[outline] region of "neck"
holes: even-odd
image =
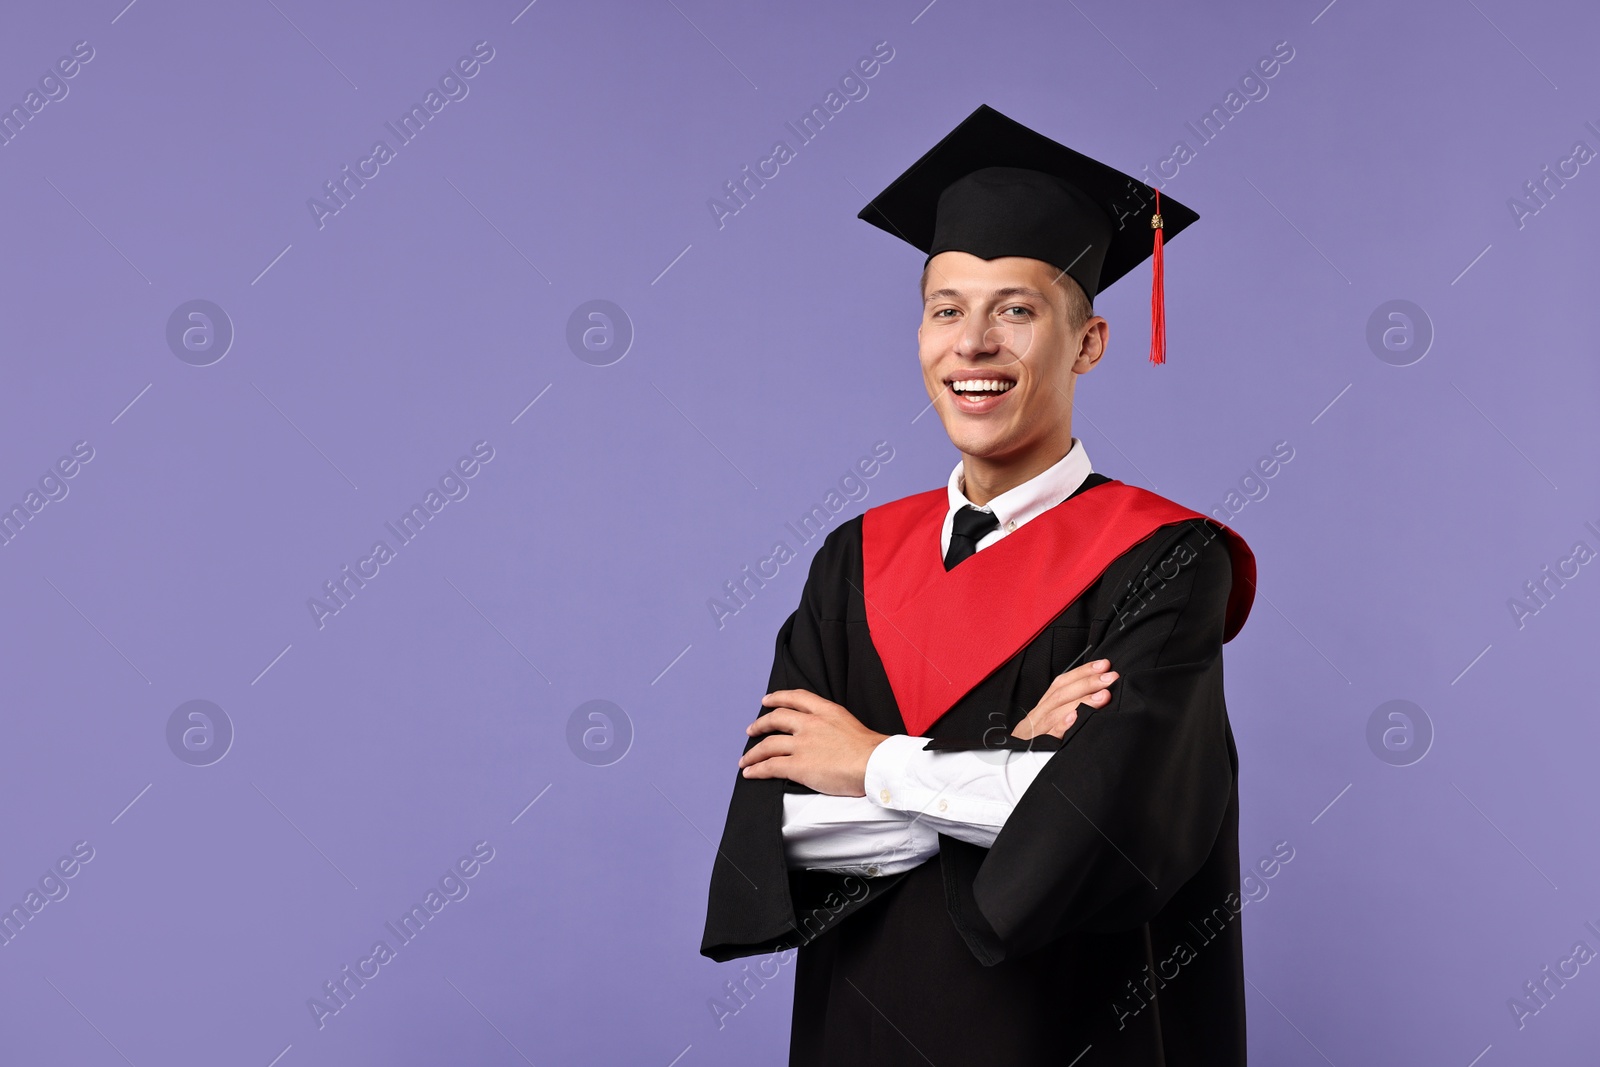
[[[963,454],[962,492],[973,505],[982,507],[997,496],[1038,475],[1066,456],[1074,443],[1069,428],[1064,441],[1052,438],[1049,443],[1016,456],[1003,458],[986,457]]]

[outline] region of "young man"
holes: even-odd
[[[982,106],[860,213],[926,253],[919,355],[924,385],[961,459],[946,488],[891,501],[833,529],[813,560],[798,609],[781,628],[763,711],[751,726],[713,871],[702,953],[717,960],[798,948],[790,1065],[924,1065],[1229,1065],[1245,1063],[1236,754],[1224,704],[1221,647],[1242,625],[1254,593],[1254,557],[1235,533],[1162,497],[1094,473],[1070,423],[1075,384],[1106,352],[1108,322],[1092,313],[1092,298],[1198,216],[1169,199],[1152,221],[1154,191]]]

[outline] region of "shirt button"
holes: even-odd
[[[889,803],[891,795],[889,789],[882,789],[879,794],[880,800],[885,804]]]
[[[941,799],[938,804],[938,809],[942,812],[948,810],[948,801]]]
[[[875,865],[867,867],[867,872],[868,876],[876,877],[879,873],[879,867]]]
[[[1016,520],[1011,520],[1006,523],[1006,531],[1011,532],[1017,528],[1017,524]]]

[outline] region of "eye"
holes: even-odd
[[[1003,314],[1015,311],[1021,313],[1023,317],[1032,317],[1032,310],[1024,306],[1015,305],[1004,309]]]
[[[944,316],[946,312],[954,313],[956,309],[947,307],[939,309],[932,313],[931,317],[936,319]]]

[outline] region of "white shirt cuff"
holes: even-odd
[[[885,809],[905,812],[939,832],[989,848],[1018,801],[1053,754],[1049,752],[1015,752],[1007,750],[929,751],[924,748],[927,738],[895,734],[879,744],[868,759],[864,785],[867,800]]]
[[[870,802],[866,797],[844,797],[827,795],[786,793],[783,798],[784,817],[782,831],[787,867],[817,869],[869,877],[878,877],[911,870],[938,852],[937,830],[901,812],[885,809]]]

